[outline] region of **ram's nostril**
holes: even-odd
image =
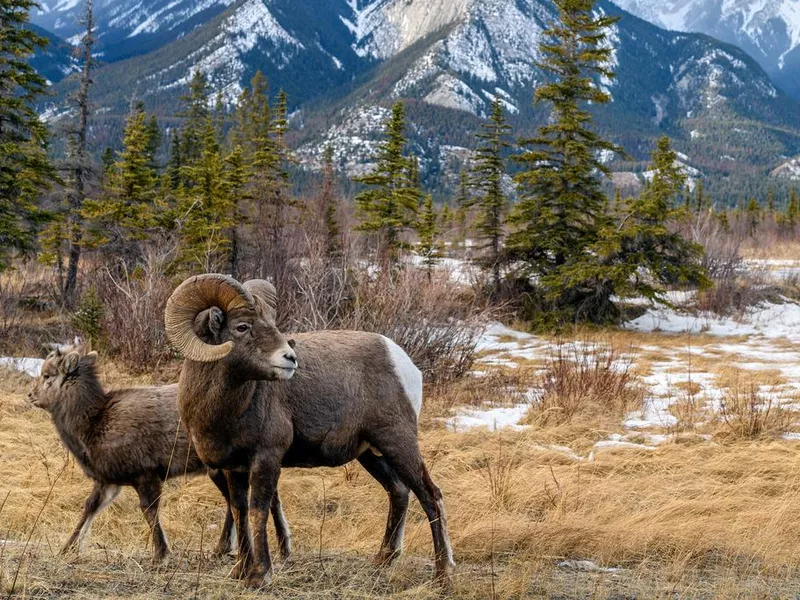
[[[284,358],[291,362],[295,364],[298,362],[294,353],[284,353]]]

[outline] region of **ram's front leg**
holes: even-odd
[[[259,456],[252,464],[250,475],[250,486],[251,490],[250,509],[251,528],[253,537],[253,563],[246,579],[248,587],[257,588],[269,584],[272,572],[272,563],[267,540],[267,523],[274,494],[275,494],[280,473],[280,460],[276,460],[270,456]]]
[[[253,554],[248,519],[248,508],[249,474],[245,472],[224,471],[230,496],[230,506],[236,529],[238,544],[238,553],[237,562],[231,573],[231,577],[235,579],[246,579],[253,562]]]

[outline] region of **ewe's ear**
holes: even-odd
[[[60,365],[60,370],[62,374],[67,375],[74,373],[77,369],[81,358],[79,352],[71,352],[65,356]]]
[[[195,333],[202,339],[209,341],[218,341],[226,321],[225,313],[219,307],[212,307],[200,313],[195,319],[194,326]]]
[[[89,351],[84,357],[84,362],[89,366],[91,366],[95,364],[98,357],[98,355],[96,351]]]

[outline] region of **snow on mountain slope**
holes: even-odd
[[[760,62],[765,69],[790,91],[800,91],[800,1],[796,0],[615,0],[620,7],[652,23],[670,30],[705,33],[722,40],[739,46]]]
[[[98,44],[97,50],[104,59],[110,61],[148,52],[189,32],[232,5],[236,0],[94,0],[93,8]],[[83,30],[82,20],[85,10],[85,0],[62,0],[54,4],[42,3],[39,9],[32,11],[31,21],[74,43]]]
[[[304,50],[304,45],[287,32],[272,15],[262,0],[246,0],[236,11],[225,19],[214,37],[188,56],[149,77],[153,80],[170,81],[160,86],[162,91],[187,85],[194,70],[199,70],[209,75],[213,88],[219,91],[227,104],[234,104],[242,90],[242,79],[246,70],[246,64],[241,58],[258,47],[263,53],[268,53],[277,68],[284,68],[293,55]]]

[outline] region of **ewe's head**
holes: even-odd
[[[29,394],[29,400],[35,406],[50,411],[54,409],[62,398],[65,390],[76,381],[89,378],[92,382],[96,381],[95,365],[98,353],[88,351],[84,346],[72,346],[74,347],[59,348],[49,354],[43,365],[40,376],[36,379],[33,389]]]
[[[217,274],[206,274],[187,279],[173,293],[167,303],[165,314],[166,333],[171,344],[189,360],[200,362],[225,361],[234,373],[246,379],[290,379],[298,365],[292,341],[286,339],[275,326],[276,308],[276,292],[271,283],[261,280],[254,280],[241,284],[229,276]]]

